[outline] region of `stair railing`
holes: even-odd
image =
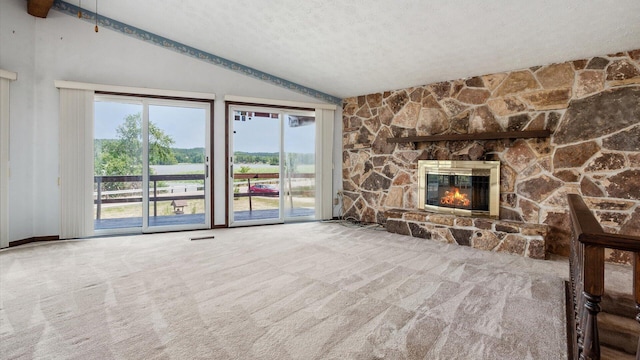
[[[633,294],[638,312],[636,319],[640,324],[640,237],[625,235],[605,233],[598,222],[581,197],[576,194],[568,194],[568,200],[572,222],[572,234],[570,264],[570,297],[573,307],[569,313],[571,339],[570,354],[574,359],[595,360],[600,360],[600,349],[597,318],[604,289],[604,249],[608,248],[632,252],[633,274]],[[636,360],[640,360],[640,340],[636,356]]]

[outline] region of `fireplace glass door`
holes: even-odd
[[[438,160],[418,160],[419,185],[418,198],[418,208],[441,213],[468,216],[476,216],[497,218],[499,214],[499,173],[500,165],[499,161],[470,161]]]
[[[426,173],[427,190],[425,193],[425,204],[435,206],[454,208],[476,211],[489,211],[489,193],[490,189],[489,172],[485,175],[478,174],[468,175],[461,175],[467,169],[463,169],[455,172],[437,173]]]

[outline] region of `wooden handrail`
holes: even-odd
[[[233,176],[234,179],[278,179],[280,174],[276,173],[234,173]],[[291,176],[293,178],[315,178],[315,173],[292,173]]]
[[[595,245],[618,250],[634,252],[640,252],[640,236],[623,235],[619,234],[605,233],[593,214],[588,208],[586,204],[578,194],[568,194],[568,201],[570,206],[574,229],[577,233],[579,241],[584,244]]]
[[[570,287],[573,310],[570,314],[570,326],[569,330],[573,332],[572,337],[571,354],[574,358],[600,360],[600,349],[597,316],[600,311],[600,303],[604,290],[604,249],[609,248],[633,252],[633,291],[638,313],[636,320],[640,323],[640,237],[625,235],[605,233],[593,214],[579,195],[575,194],[568,194],[568,201],[572,223],[573,237],[571,243],[570,267],[571,283]],[[635,359],[640,360],[640,340]]]
[[[595,234],[604,233],[602,228],[586,204],[578,194],[567,194],[571,214],[573,227],[577,232],[577,236],[583,233],[590,233]]]
[[[606,233],[596,234],[588,233],[584,233],[577,239],[582,243],[597,246],[602,246],[608,248],[624,251],[635,252],[640,252],[640,237],[636,236],[618,234]]]
[[[165,175],[149,175],[149,181],[165,181],[188,180],[205,180],[205,174],[167,174]],[[99,181],[104,182],[142,182],[142,175],[105,175],[103,176],[94,176],[94,183]]]
[[[275,179],[279,178],[279,174],[277,173],[234,173],[233,176],[234,179]]]

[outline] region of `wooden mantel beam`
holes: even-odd
[[[544,138],[549,137],[551,132],[548,128],[544,130],[532,130],[520,131],[498,132],[475,133],[467,134],[449,134],[425,136],[419,136],[397,137],[387,138],[387,143],[431,142],[440,141],[456,141],[479,140],[515,139],[520,138]]]
[[[48,13],[54,2],[54,0],[27,0],[27,12],[31,15],[36,17],[45,18],[47,17]]]

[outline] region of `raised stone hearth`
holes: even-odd
[[[536,259],[545,259],[545,238],[547,234],[547,225],[532,224],[504,221],[485,218],[475,218],[453,215],[437,214],[419,210],[412,211],[399,209],[391,209],[386,212],[387,220],[385,224],[387,231],[394,233],[439,241],[441,242],[461,245],[483,250],[509,253]]]
[[[581,194],[607,232],[640,235],[640,50],[631,50],[585,59],[528,68],[515,71],[485,75],[348,98],[343,101],[343,217],[363,222],[396,225],[397,218],[387,218],[393,208],[408,212],[402,216],[418,217],[418,160],[497,160],[501,162],[499,219],[509,223],[546,226],[545,247],[548,252],[565,256],[569,255],[570,223],[566,196],[570,193]],[[550,138],[538,138],[391,143],[388,138],[401,137],[498,132],[516,132],[525,130],[550,130]],[[629,254],[615,250],[607,250],[608,261],[629,262]],[[517,237],[505,235],[493,249],[505,249]],[[483,248],[497,242],[488,236],[481,239],[470,238],[469,244],[488,242]],[[442,238],[455,239],[448,227]],[[462,225],[459,235],[473,230]],[[404,222],[415,227],[416,221],[408,219]],[[531,252],[529,242],[521,252]],[[442,230],[430,231],[433,237]],[[425,223],[425,232],[432,226]],[[433,226],[449,226],[437,223]]]

